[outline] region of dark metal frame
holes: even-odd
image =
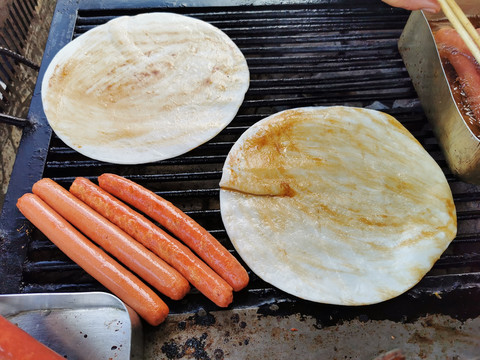
[[[6,284],[16,284],[20,289],[22,273],[17,270],[22,269],[22,264],[26,256],[25,230],[29,225],[15,206],[17,199],[25,193],[30,192],[33,184],[42,177],[45,162],[48,151],[48,146],[52,132],[44,114],[40,95],[42,79],[47,66],[58,50],[71,40],[72,34],[62,34],[58,32],[52,32],[49,36],[41,65],[27,118],[31,125],[25,128],[23,133],[10,179],[10,186],[5,198],[0,221],[1,240],[0,255],[0,263],[5,270],[3,280],[0,284],[0,293],[7,293]],[[78,3],[66,1],[57,3],[56,13],[52,21],[52,28],[61,29],[73,29]],[[7,220],[12,221],[16,224],[3,223]]]

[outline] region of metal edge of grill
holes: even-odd
[[[352,81],[329,83],[340,78],[320,79],[307,85],[307,89],[313,96],[303,98],[295,95],[301,88],[304,82],[293,79],[284,88],[275,76],[289,71],[298,74],[308,73],[304,65],[312,72],[318,71],[327,74],[346,64],[349,72],[363,71],[365,75],[359,77],[355,85],[363,84],[365,91],[349,91],[349,104],[371,105],[372,99],[381,99],[380,103],[390,104],[385,111],[397,117],[419,140],[444,170],[451,186],[458,211],[459,224],[474,228],[480,216],[475,204],[480,200],[480,193],[477,187],[460,182],[451,175],[418,103],[407,74],[392,44],[399,35],[400,27],[406,20],[406,13],[384,7],[381,13],[387,20],[394,13],[398,28],[384,33],[387,43],[368,46],[365,52],[378,52],[383,58],[358,52],[358,44],[351,43],[348,31],[343,38],[332,32],[331,45],[307,46],[303,43],[305,33],[298,30],[285,29],[289,44],[301,44],[303,64],[293,53],[280,57],[273,41],[265,40],[266,36],[253,39],[245,36],[245,31],[263,17],[279,13],[276,25],[298,13],[334,14],[347,17],[356,11],[340,10],[343,6],[354,8],[360,14],[372,14],[369,6],[360,7],[356,1],[330,0],[302,4],[291,2],[273,5],[241,6],[241,1],[231,6],[206,7],[200,2],[193,7],[160,6],[153,8],[141,3],[133,10],[123,1],[115,2],[113,9],[105,4],[86,1],[79,10],[71,2],[59,3],[62,8],[52,22],[52,28],[72,29],[53,33],[45,53],[29,115],[33,127],[25,130],[12,177],[12,185],[7,194],[1,220],[2,253],[0,259],[6,276],[0,287],[1,292],[17,290],[24,292],[97,290],[103,288],[63,255],[22,217],[15,207],[16,198],[31,190],[32,183],[47,175],[66,187],[77,176],[85,176],[93,180],[102,172],[118,172],[152,188],[161,195],[176,202],[224,243],[234,253],[221,222],[216,199],[222,163],[228,150],[241,133],[252,124],[275,110],[311,104],[322,105],[343,104],[337,95],[348,91]],[[252,70],[252,85],[235,121],[213,140],[178,158],[144,166],[120,167],[87,159],[65,146],[51,131],[43,114],[40,96],[40,84],[46,65],[60,48],[74,37],[114,16],[150,11],[173,9],[178,12],[212,21],[234,39],[245,54]],[[285,294],[263,282],[252,273],[252,286],[236,295],[234,307],[258,306],[261,312],[269,314],[269,304],[275,301],[286,314],[299,311],[317,316],[323,324],[351,318],[365,313],[370,318],[385,318],[404,321],[429,312],[447,313],[460,319],[479,314],[474,300],[479,292],[480,278],[479,233],[459,231],[459,235],[427,276],[410,291],[385,303],[358,308],[352,308],[310,303]],[[213,306],[195,291],[188,298],[178,303],[168,302],[173,312],[195,311],[199,308],[214,310]],[[378,73],[382,67],[393,68],[393,74],[380,76],[376,83],[367,76],[375,61],[383,63],[374,67],[373,73]],[[370,33],[385,25],[380,22],[369,27],[362,41],[376,40]],[[55,254],[54,260],[46,261],[40,256],[32,262],[31,254]],[[271,68],[273,79],[262,79],[262,73]],[[364,29],[362,24],[350,24],[348,30]],[[190,189],[188,182],[203,183],[200,188]],[[309,52],[322,54],[320,65]],[[268,56],[258,54],[265,50],[260,46],[266,41]],[[264,97],[265,91],[272,91],[278,98]],[[460,309],[455,304],[459,298],[464,299],[464,306]],[[241,12],[247,12],[246,20],[238,22]],[[42,283],[38,282],[38,273],[47,274]],[[189,171],[176,172],[178,165],[186,167]],[[332,60],[331,53],[340,55],[342,59]],[[310,31],[318,31],[323,28],[318,24]],[[293,13],[286,16],[285,9]],[[50,285],[48,276],[53,277]]]

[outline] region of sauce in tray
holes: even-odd
[[[442,56],[442,52],[440,50],[441,56],[442,64],[454,98],[458,108],[465,122],[476,137],[480,138],[480,117],[475,115],[465,89],[468,79],[460,79],[460,78],[451,62],[444,56]],[[434,34],[441,29],[447,27],[451,28],[450,23],[446,20],[444,21],[431,21],[429,24]],[[469,18],[475,28],[480,28],[480,16],[475,16]],[[476,71],[480,74],[480,67],[477,63]]]
[[[468,102],[468,98],[463,89],[463,86],[459,80],[456,72],[452,65],[447,61],[449,60],[442,59],[442,64],[444,68],[447,79],[450,85],[453,97],[462,116],[465,122],[473,133],[476,136],[480,138],[480,119],[476,118]]]

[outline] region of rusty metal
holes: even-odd
[[[10,50],[0,46],[0,54],[2,54],[10,57],[15,60],[28,66],[32,68],[32,69],[39,70],[40,66],[32,61],[23,56],[22,55]]]
[[[10,115],[4,114],[0,114],[0,122],[3,123],[20,127],[24,127],[30,125],[31,125],[30,121],[27,119],[17,117]]]
[[[286,315],[279,311],[273,310],[271,315],[263,315],[253,308],[211,312],[200,311],[193,314],[176,314],[168,317],[165,323],[155,328],[149,328],[145,333],[145,359],[188,359],[209,360],[238,359],[261,360],[268,359],[283,360],[300,359],[304,360],[337,359],[372,360],[380,356],[382,360],[401,360],[403,357],[385,358],[387,354],[392,355],[402,353],[404,359],[439,359],[478,360],[480,352],[480,318],[461,321],[448,316],[436,314],[422,316],[407,322],[395,322],[387,320],[372,319],[365,315],[352,319],[324,326],[315,316],[299,313]]]

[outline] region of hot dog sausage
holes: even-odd
[[[140,214],[133,210],[87,179],[83,178],[76,178],[69,190],[81,200],[121,228],[131,236],[158,255],[177,270],[194,286],[202,293],[220,307],[226,307],[233,301],[232,287],[202,261],[194,255],[192,251]]]
[[[29,334],[17,326],[12,323],[2,316],[0,316],[0,359],[7,360],[16,360],[20,359],[25,360],[64,360],[66,359],[57,353],[34,338]]]
[[[85,204],[68,191],[50,179],[44,178],[35,183],[32,190],[37,195],[49,205],[58,213],[88,237],[114,256],[127,267],[153,286],[162,293],[175,300],[183,298],[190,289],[189,283],[181,274],[126,233]]]
[[[167,305],[148,287],[103,251],[94,245],[84,236],[35,194],[27,193],[18,199],[17,206],[23,215],[34,225],[62,251],[88,273],[133,309],[151,325],[157,325],[165,319],[169,311]]]
[[[454,68],[458,76],[458,79],[462,86],[462,89],[465,93],[468,104],[477,122],[476,123],[480,122],[480,75],[479,64],[477,64],[470,51],[456,30],[449,28],[442,28],[435,33],[435,40],[437,44],[440,56],[448,60]]]
[[[113,174],[102,174],[98,179],[100,187],[120,199],[131,205],[157,221],[169,231],[186,244],[230,285],[236,292],[247,286],[249,279],[248,273],[238,260],[207,231],[191,218],[175,206],[170,202],[162,198],[151,191],[136,183],[123,177]]]

